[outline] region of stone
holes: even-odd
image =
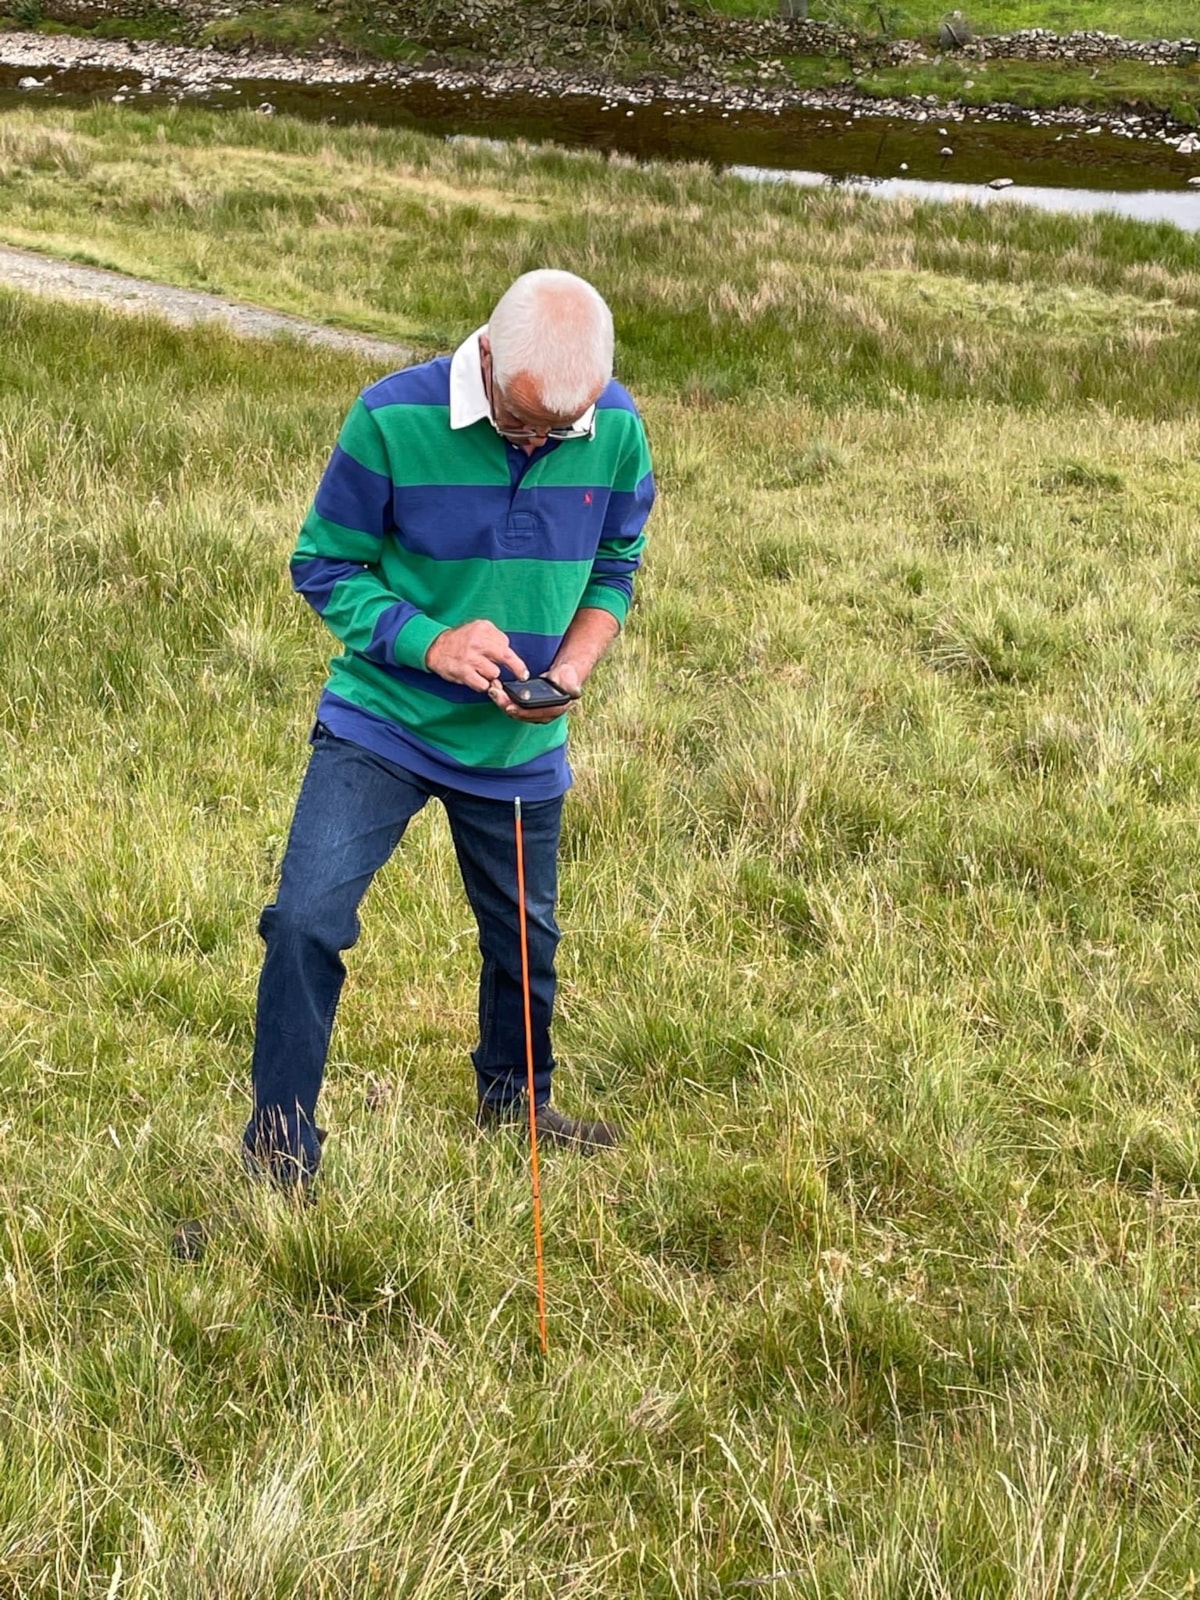
[[[379,1079],[373,1075],[368,1078],[365,1094],[367,1108],[374,1113],[381,1113],[386,1110],[395,1097],[395,1086],[391,1081]]]
[[[41,81],[34,77],[30,76],[20,78],[17,85],[19,90],[33,90],[42,87]]]
[[[989,189],[996,190],[1003,190],[1008,188],[1014,186],[1014,179],[1001,177],[991,180],[988,185]]]
[[[955,11],[944,18],[939,26],[938,43],[940,48],[948,50],[961,49],[971,42],[973,35],[971,28],[961,11]]]

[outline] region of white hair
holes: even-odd
[[[501,297],[488,324],[494,379],[499,388],[507,393],[510,383],[522,373],[534,384],[543,407],[552,414],[572,418],[580,414],[612,377],[614,336],[611,312],[597,290],[583,279],[563,270],[539,269],[520,276]]]

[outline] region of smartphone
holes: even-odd
[[[570,704],[580,697],[562,689],[548,677],[540,676],[523,680],[503,680],[502,687],[515,704],[524,709],[539,709],[560,707]]]

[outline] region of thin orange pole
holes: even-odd
[[[529,1113],[532,1175],[533,1216],[540,1344],[543,1356],[548,1354],[547,1319],[541,1221],[541,1206],[531,1005],[526,918],[521,802],[519,797],[514,800],[519,919],[527,1067],[527,1097]]]

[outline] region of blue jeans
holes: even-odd
[[[318,723],[292,823],[276,901],[263,910],[258,929],[267,947],[259,985],[252,1073],[254,1109],[244,1142],[260,1154],[291,1156],[313,1171],[320,1156],[314,1117],[345,970],[340,954],[355,943],[359,933],[358,908],[376,872],[394,853],[410,820],[433,795],[445,806],[462,879],[478,925],[482,962],[479,991],[479,1043],[473,1054],[479,1097],[494,1106],[506,1106],[525,1093],[527,1077],[513,806],[433,785],[354,743],[334,737]],[[553,1065],[550,1031],[555,992],[557,864],[562,798],[522,806],[526,912],[536,1104],[549,1100]]]

